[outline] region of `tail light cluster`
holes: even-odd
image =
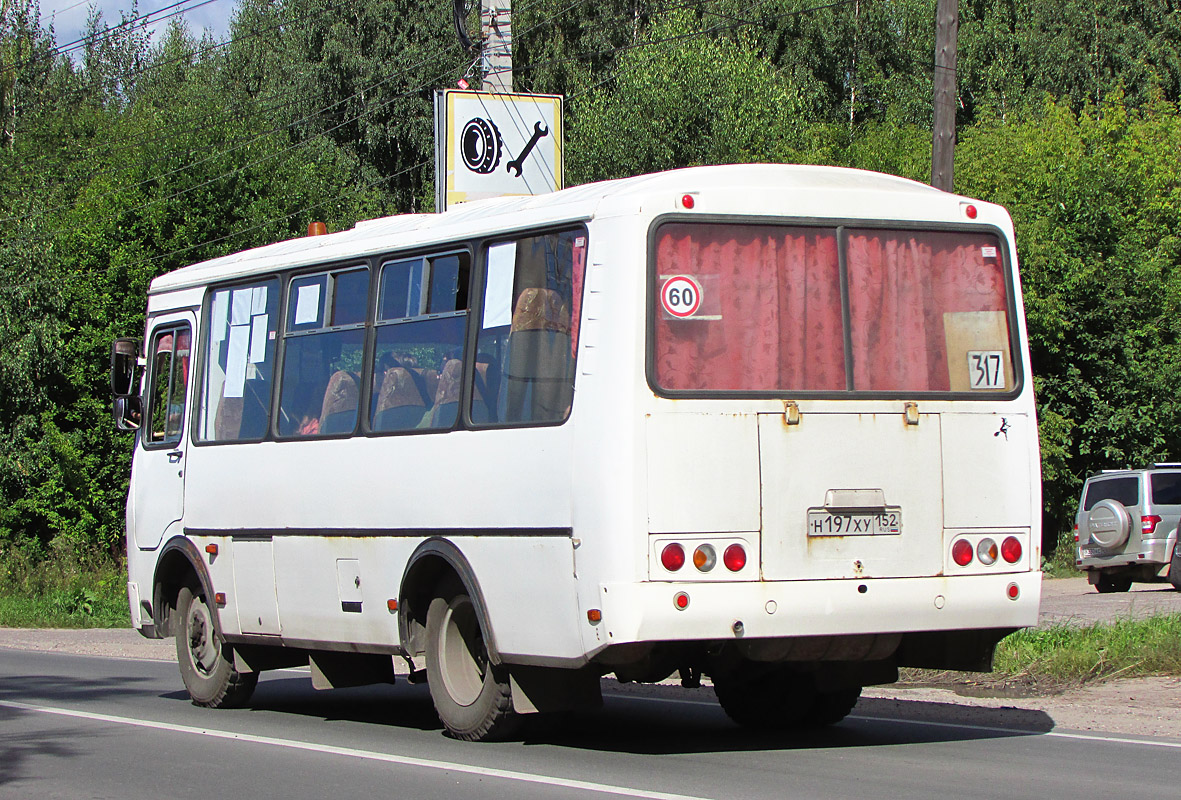
[[[657,542],[657,550],[661,567],[668,573],[683,573],[686,578],[695,575],[737,573],[743,570],[748,560],[746,544],[739,542],[719,544],[708,542],[686,542]]]
[[[1002,560],[1010,565],[1018,564],[1023,554],[1023,545],[1017,536],[1007,536],[998,544],[996,540],[990,536],[985,536],[973,541],[966,537],[956,538],[951,547],[951,556],[954,563],[961,567],[968,567],[975,561],[987,568]]]

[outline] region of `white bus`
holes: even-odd
[[[308,664],[317,689],[394,680],[395,657],[411,661],[411,680],[426,679],[440,719],[453,736],[474,740],[510,736],[525,713],[595,705],[604,674],[622,681],[711,680],[722,707],[738,723],[760,727],[821,726],[844,718],[865,686],[893,682],[902,666],[988,671],[999,639],[1036,621],[1040,594],[1040,482],[1034,399],[1011,219],[1004,209],[899,178],[835,167],[744,165],[693,168],[572,188],[549,195],[475,202],[438,215],[407,215],[361,223],[352,230],[275,244],[182,268],[151,283],[144,340],[118,339],[111,355],[117,425],[138,430],[126,513],[131,621],[147,637],[175,636],[183,681],[195,703],[213,707],[245,704],[262,670]]]

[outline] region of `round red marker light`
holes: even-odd
[[[976,219],[978,214],[977,208],[973,205],[970,204],[965,206],[965,212],[966,216],[970,219]]]
[[[953,560],[958,565],[962,567],[970,564],[973,558],[973,548],[970,542],[965,539],[960,539],[954,543],[951,551]]]
[[[743,569],[746,564],[747,557],[743,545],[735,543],[727,547],[723,555],[723,562],[727,568],[732,572],[737,572]]]
[[[1001,547],[1001,555],[1007,563],[1014,564],[1021,560],[1023,550],[1020,540],[1016,537],[1010,536],[1003,540]]]
[[[686,559],[685,552],[682,546],[676,543],[672,543],[665,546],[661,553],[661,564],[667,571],[674,572],[679,570],[684,566]]]
[[[693,209],[695,205],[695,198],[690,194],[685,194],[681,199],[681,204],[683,208],[688,209]]]
[[[689,604],[689,596],[684,592],[679,592],[674,596],[673,600],[675,608],[679,610],[683,610],[687,608]]]
[[[1015,583],[1010,583],[1007,588],[1007,596],[1012,600],[1016,600],[1019,598],[1020,592],[1018,585]]]

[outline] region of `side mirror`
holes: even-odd
[[[135,394],[134,380],[139,348],[139,343],[137,339],[129,338],[118,338],[112,343],[110,372],[112,394],[116,397],[125,397]]]
[[[122,431],[134,431],[139,429],[142,416],[141,399],[137,394],[115,398],[114,402],[113,413],[116,429]]]

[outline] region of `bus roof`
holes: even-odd
[[[499,198],[465,203],[443,213],[397,215],[357,223],[352,229],[328,235],[296,238],[197,263],[160,276],[151,283],[151,295],[283,269],[332,262],[541,226],[588,220],[596,216],[624,211],[634,214],[648,208],[652,214],[677,211],[676,199],[687,193],[725,197],[725,203],[698,207],[701,212],[747,213],[818,217],[830,216],[893,219],[943,219],[965,199],[904,178],[849,168],[778,164],[743,164],[695,167],[576,186],[551,194]],[[859,195],[855,214],[849,203],[850,193]],[[900,193],[907,196],[907,203],[898,203]],[[741,206],[753,202],[752,208],[744,212]]]

